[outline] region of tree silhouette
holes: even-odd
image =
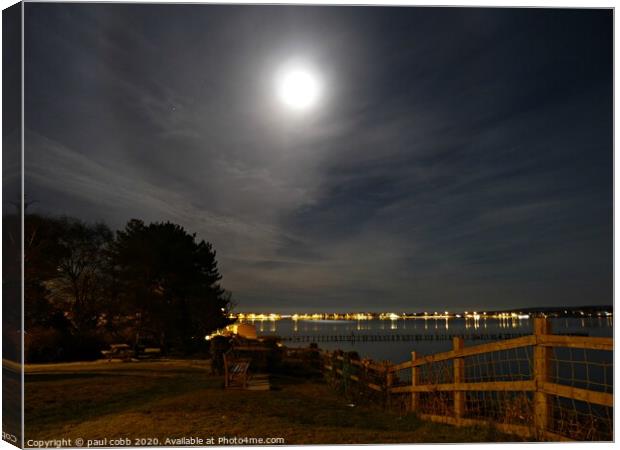
[[[104,309],[105,295],[106,249],[114,235],[104,224],[87,224],[77,219],[66,217],[56,218],[30,214],[25,216],[24,239],[25,277],[25,299],[29,310],[27,316],[34,323],[44,323],[52,308],[64,311],[77,331],[93,331]]]
[[[76,219],[64,217],[57,220],[57,227],[59,231],[55,245],[57,252],[56,276],[46,283],[46,287],[51,291],[53,300],[58,304],[69,302],[63,308],[69,312],[75,327],[80,331],[93,330],[105,309],[105,305],[107,301],[105,281],[107,268],[106,251],[112,240],[113,234],[106,225],[98,223],[90,225]]]
[[[203,341],[205,335],[229,323],[225,313],[230,305],[230,297],[219,284],[220,278],[214,251],[210,243],[203,241],[196,241],[195,234],[189,234],[181,226],[167,222],[146,224],[135,219],[128,222],[124,230],[118,232],[115,240],[111,246],[110,256],[119,284],[124,308],[138,317],[137,330],[152,330],[159,334],[163,348],[178,344],[188,350],[195,344]]]

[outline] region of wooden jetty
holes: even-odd
[[[293,335],[282,337],[284,342],[302,343],[343,342],[361,343],[372,342],[412,342],[435,341],[451,341],[455,338],[461,338],[466,341],[497,341],[527,336],[529,333],[518,333],[504,332],[502,333],[441,333],[413,334],[391,333],[361,334],[357,333],[333,335],[321,334],[299,335]],[[587,336],[587,333],[572,333],[571,336]]]

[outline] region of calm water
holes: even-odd
[[[534,319],[481,319],[476,322],[472,319],[456,318],[452,319],[428,319],[349,321],[311,320],[306,321],[286,319],[275,321],[253,321],[259,335],[278,335],[293,340],[284,340],[287,346],[308,346],[310,342],[295,342],[295,337],[321,336],[325,337],[348,336],[362,337],[399,335],[410,340],[366,342],[362,341],[318,342],[320,348],[334,350],[355,351],[362,357],[368,357],[378,362],[388,360],[396,364],[410,360],[412,350],[424,355],[450,350],[452,346],[451,337],[455,335],[463,335],[467,347],[497,340],[493,335],[502,335],[506,338],[532,334]],[[610,351],[554,348],[550,369],[551,382],[600,392],[613,393],[613,355]],[[511,350],[494,358],[473,357],[465,361],[465,379],[473,382],[532,379],[532,347]],[[611,440],[613,409],[554,396],[554,414],[579,414],[597,424],[603,440]],[[556,334],[578,334],[596,337],[613,337],[613,321],[611,317],[602,316],[581,319],[571,318],[551,319],[552,332]],[[396,372],[396,383],[410,383],[411,369]]]
[[[397,363],[410,359],[412,350],[422,354],[430,354],[451,349],[450,335],[464,335],[466,340],[465,345],[477,345],[490,340],[477,340],[482,336],[497,335],[502,334],[506,337],[513,335],[532,333],[533,319],[512,320],[482,319],[475,321],[471,319],[414,319],[353,321],[315,320],[298,320],[284,319],[276,321],[248,321],[255,325],[259,335],[278,335],[283,337],[314,336],[382,336],[396,334],[419,337],[419,340],[371,342],[318,342],[319,347],[326,349],[339,349],[358,352],[361,357],[367,357],[378,361],[387,360]],[[553,332],[557,334],[570,333],[585,334],[589,336],[613,337],[613,318],[604,316],[580,319],[574,318],[551,319]],[[309,346],[308,342],[287,341],[286,346]]]

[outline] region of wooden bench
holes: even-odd
[[[231,353],[228,352],[223,355],[225,378],[225,388],[240,387],[246,390],[248,383],[248,377],[249,379],[248,371],[251,359],[239,358],[234,357]]]

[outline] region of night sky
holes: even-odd
[[[70,215],[120,228],[131,218],[176,222],[215,245],[225,288],[231,290],[239,311],[421,311],[605,304],[612,303],[612,186],[613,182],[612,99],[612,11],[606,10],[487,9],[332,7],[74,4],[26,4],[25,191],[33,212]],[[318,103],[306,111],[292,111],[277,98],[274,80],[277,69],[293,59],[313,66],[323,90]]]

